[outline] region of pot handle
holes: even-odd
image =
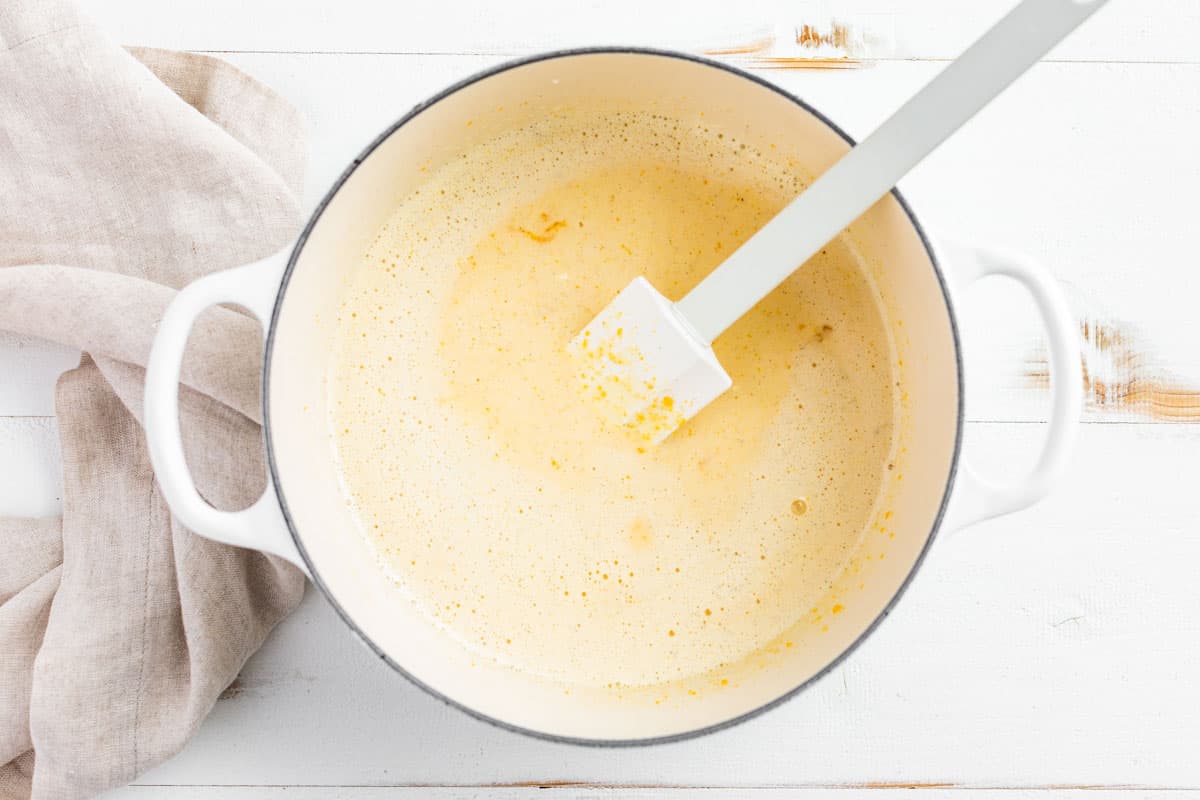
[[[308,572],[288,530],[271,479],[259,500],[238,513],[217,510],[198,493],[185,459],[180,428],[178,401],[181,366],[187,340],[196,318],[209,307],[220,303],[234,303],[251,311],[265,327],[269,323],[279,285],[292,248],[288,247],[258,262],[207,275],[184,287],[168,306],[160,322],[146,368],[144,416],[149,455],[158,483],[174,515],[193,532],[218,542],[263,551],[283,558]]]
[[[965,458],[958,475],[947,527],[956,529],[1028,507],[1044,497],[1064,472],[1077,432],[1082,405],[1082,368],[1077,324],[1059,287],[1044,267],[1024,255],[1002,250],[949,243],[942,248],[961,289],[992,274],[1006,276],[1022,284],[1032,297],[1046,329],[1052,392],[1052,404],[1047,435],[1035,467],[1024,478],[1011,482],[997,482],[981,476]]]

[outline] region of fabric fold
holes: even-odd
[[[193,534],[173,519],[153,476],[141,423],[144,367],[160,316],[177,289],[206,273],[261,259],[282,247],[298,232],[304,153],[298,113],[274,93],[228,64],[205,56],[115,45],[63,0],[16,0],[0,6],[0,329],[63,343],[85,352],[79,366],[61,376],[54,395],[64,473],[60,519],[0,519],[0,798],[78,798],[124,784],[179,751],[274,625],[299,603],[305,584],[298,570],[275,557],[215,543]],[[257,499],[266,482],[259,421],[262,333],[255,319],[220,306],[202,315],[192,333],[181,379],[180,416],[189,465],[201,494],[220,509],[242,509]]]

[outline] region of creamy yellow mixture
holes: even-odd
[[[840,572],[873,512],[893,446],[895,395],[891,342],[875,295],[847,241],[835,241],[714,343],[718,357],[735,382],[731,389],[663,444],[644,448],[604,425],[581,393],[564,346],[630,280],[641,273],[670,298],[680,297],[804,187],[795,167],[713,130],[647,114],[563,114],[490,141],[429,172],[420,189],[401,203],[346,284],[337,322],[337,355],[330,367],[331,427],[348,500],[398,590],[479,655],[565,683],[632,686],[671,681],[736,662],[769,642],[800,618]]]

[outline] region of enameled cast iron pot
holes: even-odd
[[[1059,292],[1043,270],[1024,259],[987,250],[935,247],[900,194],[893,190],[846,232],[868,264],[894,334],[906,402],[900,412],[899,441],[905,450],[887,490],[893,532],[886,560],[855,558],[862,571],[842,588],[845,611],[827,619],[828,631],[809,625],[790,633],[796,645],[760,664],[729,688],[662,705],[617,700],[601,692],[570,692],[478,659],[410,606],[394,600],[394,592],[358,531],[339,487],[326,415],[326,369],[333,342],[314,318],[334,318],[339,285],[398,203],[421,183],[420,165],[442,163],[481,139],[567,106],[595,109],[646,109],[685,120],[700,119],[764,150],[771,143],[813,175],[820,174],[854,144],[850,138],[810,106],[758,78],[724,65],[677,53],[624,49],[590,49],[546,54],[494,68],[450,88],[409,112],[375,140],[332,186],[292,248],[264,261],[204,277],[182,290],[163,318],[147,372],[146,425],[153,465],[170,508],[187,527],[209,538],[282,556],[304,569],[350,627],[393,668],[428,691],[474,716],[536,736],[590,744],[643,744],[700,735],[744,720],[795,694],[840,662],[884,617],[910,580],[939,528],[958,527],[1027,506],[1044,495],[1062,467],[1078,420],[1081,379],[1075,327]],[[960,288],[987,274],[1008,275],[1027,286],[1046,324],[1055,389],[1048,437],[1035,471],[1021,482],[1002,486],[985,481],[960,461],[963,415],[963,372],[953,299]],[[196,316],[215,303],[236,303],[252,311],[267,328],[263,368],[263,426],[270,478],[262,499],[240,513],[217,511],[198,495],[186,466],[179,433],[178,380],[185,341]]]

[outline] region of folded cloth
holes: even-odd
[[[184,529],[171,515],[152,476],[141,426],[143,369],[158,319],[177,288],[205,273],[256,260],[282,247],[298,228],[303,154],[298,114],[275,94],[222,61],[196,55],[144,49],[127,51],[110,42],[63,0],[4,0],[0,5],[0,329],[61,342],[84,351],[82,363],[57,382],[56,409],[63,464],[62,516],[54,519],[0,519],[0,797],[76,798],[122,785],[179,750],[272,627],[300,601],[305,583],[297,570],[276,558],[207,541]],[[202,495],[220,508],[243,508],[259,496],[265,482],[258,400],[261,336],[257,323],[233,309],[215,308],[194,329],[183,373],[181,412],[188,461]]]

